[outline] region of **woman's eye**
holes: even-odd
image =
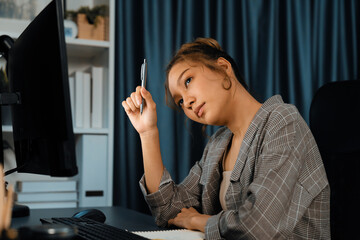
[[[183,101],[183,99],[180,99],[178,102],[178,106],[181,107],[182,107]]]
[[[187,78],[185,81],[185,87],[187,87],[190,82],[191,82],[192,78],[190,77],[191,78]],[[180,99],[177,103],[177,105],[181,108],[183,104],[183,99]]]
[[[186,79],[185,84],[186,88],[190,82],[191,82],[192,78],[187,78],[189,79]]]

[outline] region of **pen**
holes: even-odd
[[[144,61],[141,67],[141,86],[142,88],[146,88],[147,71],[147,62],[145,58]],[[142,101],[140,107],[140,114],[142,114],[143,110],[143,108],[144,100],[142,96]]]

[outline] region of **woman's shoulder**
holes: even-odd
[[[284,103],[280,95],[275,95],[267,100],[263,105],[263,111],[265,111],[268,116],[267,119],[272,122],[277,123],[283,122],[288,123],[295,121],[299,119],[300,114],[297,108],[292,104]]]

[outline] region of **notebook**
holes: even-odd
[[[173,230],[153,231],[134,231],[135,234],[151,239],[155,239],[174,240],[180,240],[184,239],[189,240],[201,240],[205,239],[205,234],[201,232],[184,229],[176,229],[178,230]]]

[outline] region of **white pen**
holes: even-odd
[[[141,67],[141,86],[142,88],[146,88],[147,71],[147,62],[145,58],[144,61]],[[143,108],[144,100],[142,96],[142,101],[140,107],[140,114],[142,114],[143,110]]]

